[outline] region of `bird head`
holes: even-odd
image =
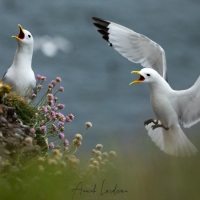
[[[134,73],[139,75],[140,77],[136,80],[130,83],[129,85],[135,84],[138,83],[146,82],[147,83],[155,82],[157,78],[159,75],[154,69],[150,68],[143,68],[142,70],[138,71],[133,71],[130,73]]]
[[[32,34],[28,31],[24,29],[23,28],[20,24],[18,24],[20,31],[18,35],[16,36],[12,36],[12,37],[17,39],[19,42],[19,43],[33,45],[33,39]]]

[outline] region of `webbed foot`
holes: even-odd
[[[155,130],[157,128],[164,128],[165,130],[169,130],[169,127],[166,127],[162,124],[154,124],[156,125],[152,125],[152,129]]]
[[[154,123],[154,125],[158,125],[158,120],[149,119],[145,121],[144,120],[144,125],[147,125],[151,123]]]

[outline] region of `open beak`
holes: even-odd
[[[20,31],[18,35],[19,36],[12,36],[12,37],[17,39],[18,40],[23,40],[25,36],[23,28],[20,24],[18,24]]]
[[[138,79],[134,81],[129,84],[130,85],[143,82],[145,79],[140,73],[139,71],[133,71],[130,73],[134,73],[140,75],[139,79]]]

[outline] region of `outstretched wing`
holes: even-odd
[[[103,20],[99,18],[93,17],[94,23],[94,24],[98,29],[98,31],[103,35],[102,38],[109,42],[110,46],[111,46],[121,54],[129,60],[135,63],[140,63],[143,67],[147,67],[155,69],[160,75],[166,79],[166,69],[167,71],[165,53],[161,46],[160,46],[156,43],[145,36],[141,34],[134,32],[134,31],[120,25],[112,22]]]
[[[186,90],[179,91],[175,91],[177,92],[177,95],[176,106],[179,117],[180,120],[184,127],[188,128],[200,121],[200,76],[192,87]]]

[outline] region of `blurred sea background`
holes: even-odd
[[[36,74],[41,74],[47,76],[48,83],[58,75],[63,79],[62,84],[65,88],[65,92],[59,96],[61,102],[65,104],[65,111],[66,115],[72,112],[75,116],[75,121],[67,129],[67,134],[73,131],[74,133],[83,131],[86,121],[90,121],[94,124],[87,136],[88,143],[84,146],[90,147],[95,145],[104,141],[111,141],[124,150],[133,151],[135,144],[140,144],[145,146],[146,142],[151,140],[146,134],[143,122],[147,119],[155,117],[149,100],[149,87],[145,84],[140,84],[129,87],[129,83],[137,77],[129,73],[133,70],[140,70],[142,66],[130,62],[119,54],[104,41],[93,25],[92,17],[95,16],[115,22],[134,30],[145,35],[162,46],[166,53],[169,82],[174,89],[185,89],[191,86],[196,80],[200,73],[200,31],[199,27],[200,17],[200,2],[196,0],[170,0],[166,1],[154,0],[126,0],[122,1],[118,0],[74,0],[60,0],[54,1],[34,0],[34,3],[26,0],[0,0],[0,24],[1,28],[0,35],[0,74],[2,77],[6,70],[12,63],[15,51],[18,43],[10,37],[13,35],[17,35],[19,31],[17,24],[21,24],[26,29],[32,33],[35,40],[35,49],[33,57],[33,69]],[[195,138],[199,138],[198,131],[200,125],[196,125],[189,129],[184,130],[195,145]]]
[[[78,199],[128,199],[137,199],[141,200],[152,199],[166,200],[189,199],[194,200],[199,199],[200,171],[199,153],[189,158],[180,158],[169,156],[160,151],[147,135],[143,122],[147,119],[155,117],[149,99],[149,88],[147,84],[129,85],[137,76],[131,75],[131,70],[141,70],[141,65],[132,63],[118,53],[106,43],[93,25],[92,17],[95,16],[112,21],[127,27],[148,37],[162,46],[166,54],[169,82],[172,88],[179,90],[189,88],[196,80],[200,74],[200,0],[170,0],[166,1],[154,0],[58,0],[36,0],[32,1],[24,0],[0,0],[0,77],[4,74],[6,70],[12,63],[17,43],[11,36],[18,35],[19,31],[17,24],[21,25],[32,33],[35,41],[35,49],[33,57],[33,69],[35,73],[45,75],[48,83],[59,75],[62,79],[62,85],[65,89],[64,93],[59,94],[59,102],[66,104],[63,114],[67,115],[71,113],[75,114],[75,120],[66,126],[66,137],[71,141],[76,133],[83,133],[85,128],[85,122],[90,121],[94,124],[84,137],[82,145],[78,148],[78,156],[81,161],[81,166],[85,165],[90,157],[92,148],[98,143],[104,144],[103,152],[114,150],[118,153],[117,162],[118,175],[113,170],[106,176],[98,177],[94,180],[98,187],[102,179],[106,180],[106,185],[110,183],[112,189],[117,183],[119,188],[128,189],[128,194],[109,195],[104,197],[91,194],[77,195]],[[3,172],[0,177],[1,181],[0,193],[3,199],[72,199],[72,187],[79,182],[80,175],[68,179],[68,175],[73,175],[70,171],[66,174],[63,168],[57,168],[64,172],[61,176],[54,176],[56,172],[52,165],[52,174],[43,173],[36,171],[13,170],[5,180]],[[200,152],[200,123],[184,131]]]

